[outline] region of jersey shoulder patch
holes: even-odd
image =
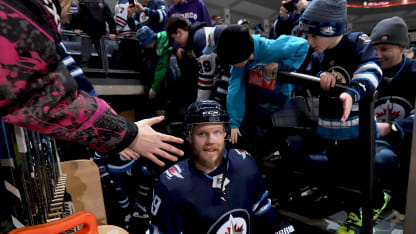
[[[233,150],[236,154],[234,155],[237,155],[241,157],[242,159],[246,159],[247,157],[251,157],[251,154],[246,151],[247,150],[237,149],[233,149]]]

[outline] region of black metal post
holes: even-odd
[[[412,145],[410,165],[409,174],[408,186],[406,206],[404,233],[416,233],[416,222],[413,220],[416,220],[416,128],[414,127],[413,128]],[[415,118],[413,125],[413,126],[416,126],[416,120]]]
[[[375,125],[374,104],[374,100],[377,93],[374,93],[362,99],[359,103],[359,130],[361,147],[362,151],[360,151],[362,161],[358,163],[363,163],[363,165],[367,167],[362,167],[363,180],[366,180],[366,184],[365,182],[362,189],[362,203],[363,207],[362,211],[363,215],[362,224],[362,233],[367,234],[372,234],[374,222],[373,217],[373,211],[375,172],[375,165],[374,161],[375,155]]]
[[[107,75],[105,76],[108,76],[107,71],[108,73],[109,66],[108,62],[107,53],[105,42],[105,39],[110,39],[106,36],[102,36],[100,39],[101,55],[101,59],[103,68]]]

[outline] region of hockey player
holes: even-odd
[[[376,147],[376,168],[383,181],[393,186],[393,207],[401,213],[405,214],[405,209],[410,157],[411,142],[413,129],[414,113],[416,93],[407,87],[416,87],[416,61],[412,59],[408,59],[404,54],[409,45],[408,28],[405,22],[399,17],[395,16],[380,21],[374,28],[371,34],[371,40],[380,58],[380,62],[383,73],[383,77],[377,89],[378,93],[375,112],[377,119],[377,127],[381,139],[377,140]]]
[[[307,34],[308,44],[316,51],[312,54],[311,67],[311,74],[320,77],[320,86],[322,90],[319,101],[319,115],[317,131],[321,144],[316,144],[325,147],[333,175],[339,175],[343,181],[355,184],[362,183],[364,169],[361,162],[363,155],[359,151],[361,144],[359,136],[358,102],[363,98],[373,93],[378,86],[382,75],[382,71],[379,65],[379,59],[375,50],[366,34],[358,32],[345,33],[347,18],[347,4],[345,0],[313,0],[300,18],[300,28]],[[354,233],[359,232],[362,222],[360,207],[355,201],[346,200],[353,203],[348,206],[349,212],[346,221],[338,228],[337,233]],[[374,220],[378,217],[389,201],[389,194],[384,194],[380,186],[376,185],[374,205]],[[345,84],[350,87],[341,93],[330,89],[338,82]]]
[[[229,123],[229,118],[226,112],[220,104],[212,100],[206,100],[191,104],[186,111],[185,120],[185,135],[190,145],[191,157],[176,164],[165,171],[160,177],[155,186],[151,214],[152,233],[168,233],[172,234],[179,233],[294,233],[294,227],[281,221],[272,207],[260,173],[253,157],[245,151],[225,148],[230,134]]]
[[[264,38],[259,35],[250,35],[248,27],[244,25],[230,25],[221,34],[218,40],[216,52],[220,60],[224,63],[232,65],[229,85],[227,97],[227,110],[230,115],[231,133],[231,142],[236,144],[238,136],[242,136],[240,129],[246,113],[246,87],[250,84],[254,91],[256,110],[257,125],[263,124],[267,116],[282,107],[290,99],[294,85],[278,81],[275,73],[278,69],[285,71],[294,71],[298,69],[304,61],[307,55],[309,47],[305,39],[297,37],[284,35],[275,40],[271,40]],[[244,124],[242,130],[243,134],[247,134],[245,130],[247,126]],[[249,72],[248,80],[245,77],[245,72]]]
[[[211,99],[216,100],[222,104],[225,104],[229,78],[229,66],[225,64],[221,64],[217,59],[216,53],[214,51],[216,47],[216,43],[221,33],[227,26],[225,25],[221,25],[213,27],[206,27],[206,23],[194,23],[192,26],[187,19],[181,15],[176,14],[171,16],[167,24],[167,33],[169,37],[173,39],[174,43],[180,46],[186,50],[191,51],[198,63],[199,69],[197,100],[204,100]]]

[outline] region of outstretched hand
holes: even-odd
[[[232,128],[231,131],[231,135],[230,140],[232,144],[233,144],[237,143],[239,135],[240,136],[242,136],[241,131],[240,133],[239,128]]]
[[[341,123],[345,123],[346,119],[349,117],[352,107],[353,100],[351,95],[345,92],[343,92],[340,96],[339,98],[342,103],[344,112],[343,111],[343,115],[341,119]]]
[[[147,158],[153,162],[160,166],[164,166],[164,164],[157,156],[176,162],[178,158],[169,153],[172,153],[181,156],[185,153],[181,150],[165,142],[177,143],[182,144],[183,140],[180,138],[160,133],[154,130],[151,126],[155,124],[159,123],[164,120],[163,116],[156,117],[142,120],[135,123],[138,127],[138,134],[128,148],[139,154],[141,156]]]

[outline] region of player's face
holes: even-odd
[[[179,28],[176,33],[171,34],[171,38],[173,39],[174,43],[178,45],[183,48],[186,47],[188,39],[188,31],[182,30],[184,29]]]
[[[320,53],[328,49],[335,47],[338,41],[338,37],[324,37],[309,33],[307,36],[308,43],[314,51]]]
[[[383,69],[387,69],[392,67],[398,64],[402,61],[402,55],[404,52],[404,48],[401,47],[396,45],[388,44],[380,44],[374,46],[380,59],[380,64],[382,68]]]
[[[225,134],[224,124],[198,124],[193,127],[190,137],[188,139],[190,142],[192,148],[193,158],[196,165],[205,168],[211,168],[215,169],[219,164],[223,156],[225,145],[225,140],[226,132]]]

